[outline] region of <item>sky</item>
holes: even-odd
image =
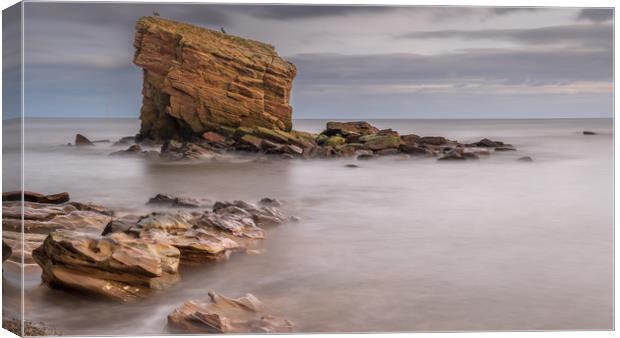
[[[514,118],[613,117],[613,10],[589,8],[423,7],[324,6],[109,3],[54,3],[26,2],[24,8],[25,116],[102,117],[138,117],[141,102],[142,70],[132,63],[134,26],[137,18],[158,11],[162,17],[215,29],[225,28],[228,33],[269,43],[275,46],[280,56],[294,63],[298,69],[292,92],[293,118]]]

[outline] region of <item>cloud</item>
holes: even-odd
[[[470,50],[459,53],[450,53],[437,55],[400,54],[366,55],[315,54],[293,56],[289,59],[296,64],[298,71],[297,88],[301,89],[320,86],[376,86],[428,86],[432,85],[467,86],[483,84],[521,86],[531,86],[567,85],[572,83],[597,82],[612,83],[612,54],[606,51],[546,50],[533,51],[520,49],[508,50],[489,49],[487,50]]]
[[[530,7],[496,7],[488,9],[491,14],[502,16],[500,15],[507,15],[520,12],[528,12],[537,11],[541,9],[542,8]]]
[[[309,19],[323,17],[335,17],[358,14],[375,13],[381,13],[393,10],[399,7],[381,6],[358,6],[332,5],[328,6],[312,5],[263,5],[261,6],[240,6],[236,9],[245,12],[252,16],[265,19],[288,20]]]
[[[493,29],[471,30],[447,30],[415,32],[397,36],[401,38],[418,39],[443,39],[450,38],[470,40],[484,40],[509,41],[535,45],[555,45],[559,44],[575,46],[593,46],[607,48],[611,48],[613,41],[613,26],[610,24],[578,24],[574,25],[555,26],[529,29]]]
[[[577,17],[578,20],[588,21],[600,23],[601,22],[605,22],[613,20],[614,12],[613,8],[583,8],[579,13]]]

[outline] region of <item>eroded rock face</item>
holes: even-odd
[[[95,204],[75,202],[67,202],[56,204],[61,200],[65,200],[64,195],[68,200],[68,194],[44,195],[36,193],[28,193],[28,195],[38,197],[37,200],[46,201],[50,203],[24,202],[23,209],[20,201],[3,201],[2,206],[2,220],[3,230],[2,235],[3,239],[12,250],[12,255],[7,258],[21,264],[22,250],[24,259],[23,263],[28,264],[34,263],[31,255],[33,250],[42,244],[47,234],[59,229],[72,230],[96,234],[100,233],[112,219],[113,211]],[[22,212],[24,220],[22,224]],[[11,194],[3,194],[6,196]],[[63,198],[55,198],[59,196]]]
[[[220,127],[261,126],[270,129],[289,131],[292,127],[291,116],[292,109],[289,103],[292,81],[296,74],[296,67],[278,56],[273,46],[191,25],[155,17],[143,17],[136,24],[134,63],[144,69],[140,138],[161,139],[200,137],[207,131],[219,131]]]
[[[187,333],[289,333],[294,331],[294,323],[288,320],[263,313],[263,305],[256,297],[251,294],[235,299],[209,292],[209,298],[205,301],[188,301],[178,308],[168,316],[168,324],[177,330]]]
[[[45,283],[54,286],[90,292],[123,301],[129,301],[139,298],[152,289],[158,289],[168,285],[178,280],[178,268],[180,256],[179,250],[173,246],[163,243],[137,240],[121,233],[116,233],[103,237],[102,236],[70,231],[59,230],[49,234],[42,245],[33,251],[33,258],[43,269],[42,278]]]

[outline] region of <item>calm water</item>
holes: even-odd
[[[613,328],[613,124],[611,119],[565,120],[372,120],[376,126],[429,136],[438,135],[462,141],[476,141],[485,136],[511,143],[520,150],[515,153],[499,153],[477,162],[442,163],[432,159],[385,159],[358,163],[358,170],[343,166],[356,160],[338,160],[173,164],[151,164],[140,159],[105,156],[116,148],[107,143],[84,149],[63,146],[79,131],[92,139],[115,139],[136,133],[140,124],[135,120],[39,119],[26,121],[25,189],[49,193],[69,191],[74,200],[94,202],[126,211],[144,212],[147,198],[160,192],[224,200],[239,199],[254,200],[267,195],[287,201],[286,210],[302,220],[269,230],[262,256],[236,256],[229,261],[181,271],[183,281],[138,304],[115,304],[41,286],[38,267],[26,273],[26,319],[46,322],[70,334],[166,334],[166,315],[187,299],[205,299],[208,289],[234,297],[250,292],[261,298],[272,311],[296,322],[301,332],[372,331],[604,329]],[[326,121],[298,120],[295,129],[320,132]],[[5,263],[5,289],[11,290],[17,280]],[[519,156],[532,156],[535,163],[516,163]],[[580,135],[582,130],[597,131],[595,136]]]

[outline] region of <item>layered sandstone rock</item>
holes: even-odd
[[[189,301],[173,311],[168,317],[168,325],[184,333],[289,333],[294,331],[294,323],[286,319],[277,317],[264,313],[263,305],[256,297],[251,294],[235,299],[209,292],[209,299],[204,301]]]
[[[180,255],[179,249],[165,243],[142,241],[120,233],[111,234],[105,237],[78,232],[58,230],[49,234],[42,245],[33,251],[33,258],[41,267],[43,271],[42,278],[44,282],[52,286],[85,291],[124,301],[130,301],[142,297],[152,289],[162,288],[178,280],[178,270]]]
[[[165,140],[173,138],[188,138],[201,135],[207,131],[217,131],[221,128],[246,126],[254,128],[259,126],[274,130],[290,131],[292,126],[291,117],[292,108],[289,104],[292,82],[296,72],[295,66],[279,57],[273,46],[191,25],[155,17],[143,17],[137,23],[134,45],[136,49],[134,63],[144,69],[140,138]]]
[[[14,199],[16,195],[22,196],[21,192],[3,193],[2,212],[3,240],[11,249],[12,254],[6,258],[18,263],[22,263],[22,252],[23,254],[23,263],[28,264],[33,263],[31,252],[42,244],[47,234],[59,229],[72,230],[95,234],[100,233],[112,219],[113,211],[95,204],[75,202],[69,202],[69,193],[63,193],[51,195],[47,195],[31,192],[24,192],[25,203]]]

